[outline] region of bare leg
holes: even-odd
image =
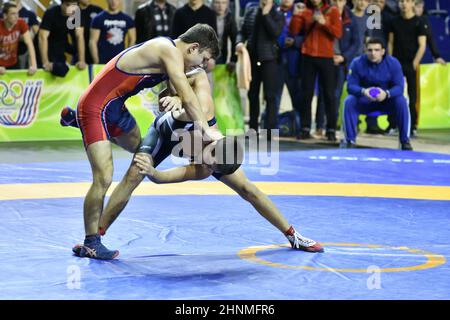
[[[93,182],[84,200],[84,216],[85,232],[87,236],[97,234],[98,230],[98,225],[101,213],[102,214],[104,198],[107,191],[112,182],[113,168],[111,144],[109,141],[99,141],[88,146],[87,153],[91,165],[93,176]]]
[[[98,227],[99,221],[103,208],[104,198],[107,191],[112,182],[113,169],[111,141],[98,141],[88,146],[86,151],[91,165],[93,176],[93,182],[85,198],[84,205],[84,219],[86,236],[83,245],[77,245],[72,249],[75,254],[80,257],[85,257],[104,260],[112,260],[120,254],[117,250],[108,250],[101,242],[100,236],[98,233]]]
[[[126,133],[114,138],[113,139],[112,141],[117,145],[130,152],[134,154],[137,150],[141,142],[141,135],[139,127],[136,125],[130,132]]]
[[[290,227],[290,225],[285,218],[272,201],[251,182],[246,177],[242,169],[238,169],[235,173],[223,177],[219,180],[221,181],[239,194],[244,199],[250,203],[261,215],[284,234]]]
[[[238,169],[235,173],[222,177],[220,180],[239,194],[244,199],[251,203],[254,208],[266,219],[283,233],[287,237],[293,249],[311,252],[323,252],[323,249],[320,244],[299,234],[288,222],[272,201],[252,183],[246,177],[242,169]]]
[[[99,225],[103,234],[121,213],[127,204],[133,192],[137,186],[141,183],[144,178],[143,174],[139,174],[139,169],[133,162],[125,175],[117,186],[114,190],[111,196],[101,217]],[[146,154],[150,158],[153,165],[153,161],[150,155]]]

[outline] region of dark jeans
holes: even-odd
[[[279,64],[278,69],[279,75],[277,92],[276,99],[276,115],[280,114],[279,113],[280,105],[284,86],[286,83],[291,100],[293,109],[297,114],[298,117],[300,113],[301,95],[301,83],[300,76],[295,76],[291,75],[288,69],[288,61],[283,61]]]
[[[346,78],[346,68],[344,65],[335,66],[336,85],[335,96],[335,100],[336,120],[339,114],[340,101]],[[324,129],[325,121],[325,104],[324,91],[323,87],[319,85],[318,102],[316,112],[316,128]]]
[[[302,131],[310,131],[311,126],[311,105],[314,94],[315,84],[315,80],[318,74],[319,76],[319,86],[323,87],[324,98],[327,121],[326,132],[332,132],[336,131],[337,122],[336,101],[335,95],[336,85],[335,67],[332,58],[323,58],[307,56],[303,56],[303,57],[303,74],[305,75],[302,80],[301,114],[300,115]]]
[[[417,97],[417,89],[416,70],[414,70],[413,63],[409,63],[401,62],[402,70],[406,78],[409,100],[409,107],[411,118],[411,130],[415,130],[417,127],[417,111],[416,107]],[[391,114],[388,118],[390,127],[395,128],[397,127],[396,119]]]
[[[259,95],[261,83],[263,83],[264,98],[266,102],[265,119],[265,129],[277,129],[277,108],[276,101],[278,82],[277,84],[278,65],[276,60],[264,61],[258,65],[256,60],[252,58],[252,78],[248,94],[250,109],[250,128],[258,131],[259,125],[260,106]]]

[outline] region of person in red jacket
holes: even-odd
[[[296,35],[303,31],[304,35],[304,41],[301,49],[303,56],[303,65],[304,81],[302,81],[302,100],[300,110],[301,131],[297,137],[299,139],[307,139],[311,137],[310,133],[311,125],[311,103],[313,98],[316,78],[319,74],[319,80],[324,89],[324,96],[327,121],[326,136],[329,141],[336,141],[336,137],[337,113],[335,107],[335,97],[336,81],[334,64],[333,60],[335,40],[342,36],[342,23],[340,14],[338,8],[330,5],[328,0],[306,0],[305,5],[301,3],[296,4],[289,28],[291,34]]]
[[[0,75],[4,74],[7,69],[19,69],[18,53],[19,43],[22,40],[26,45],[29,52],[29,64],[28,75],[32,75],[37,71],[36,57],[32,40],[27,24],[23,19],[19,19],[19,10],[15,4],[9,2],[4,4],[3,9],[3,19],[0,19]]]

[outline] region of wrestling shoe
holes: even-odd
[[[315,241],[302,236],[291,226],[287,232],[285,234],[290,243],[292,248],[296,250],[300,250],[310,252],[324,252],[323,248],[320,244]]]
[[[72,249],[72,250],[75,255],[81,257],[85,257],[102,260],[111,260],[115,258],[119,255],[119,250],[108,250],[101,242],[100,235],[93,235],[95,236],[90,236],[86,238],[83,245],[76,244]]]
[[[76,111],[66,106],[61,110],[61,114],[60,122],[61,126],[70,126],[79,128],[76,120]]]

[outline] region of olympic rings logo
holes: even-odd
[[[16,80],[9,82],[9,86],[5,81],[0,81],[0,97],[1,105],[4,106],[8,106],[8,107],[16,105],[18,100],[20,100],[23,96],[24,90],[24,86],[22,82],[17,80]]]
[[[43,80],[31,81],[27,80],[25,84],[22,81],[14,80],[9,83],[0,80],[0,126],[28,126],[33,122],[36,116],[38,108],[38,104],[43,84]]]

